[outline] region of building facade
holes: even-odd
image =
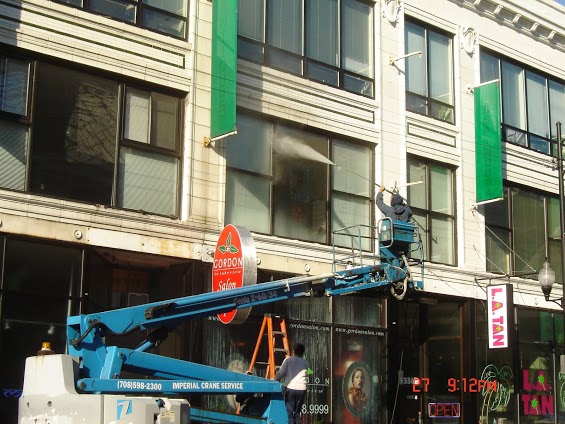
[[[303,299],[254,309],[245,324],[227,327],[214,318],[186,323],[158,347],[159,354],[246,372],[264,313],[275,313],[287,319],[290,342],[303,341],[312,370],[303,423],[416,423],[443,420],[486,423],[555,422],[565,417],[565,376],[560,373],[559,358],[564,352],[563,310],[544,298],[536,277],[546,257],[558,276],[552,296],[562,297],[560,209],[558,175],[553,167],[557,153],[557,122],[565,120],[565,8],[550,0],[239,0],[237,28],[237,134],[208,143],[211,127],[213,8],[210,0],[3,0],[0,5],[0,359],[0,407],[15,423],[25,361],[47,340],[57,352],[65,351],[65,317],[210,291],[214,246],[224,224],[235,224],[251,230],[258,254],[258,282],[331,271],[334,248],[345,250],[347,240],[333,237],[334,230],[359,224],[368,238],[381,216],[374,201],[378,185],[397,186],[410,204],[423,241],[424,289],[398,300],[387,291],[325,299]],[[493,83],[500,100],[500,151],[492,156],[477,156],[477,129],[485,125],[476,114],[478,91]],[[486,296],[490,286],[509,288],[508,348],[489,348],[489,335],[503,330],[488,327],[494,303]],[[487,168],[500,170],[501,201],[477,202]],[[193,396],[189,400],[194,404],[235,412],[234,397]],[[356,373],[363,374],[362,400],[354,403],[348,395]],[[134,334],[114,340],[121,345],[133,346],[141,339]],[[368,255],[375,246],[366,241],[361,247]]]

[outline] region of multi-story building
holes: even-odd
[[[565,418],[565,393],[558,357],[564,352],[563,309],[544,298],[536,277],[547,256],[558,277],[552,296],[562,296],[562,263],[558,174],[554,166],[558,151],[557,122],[565,120],[565,8],[550,0],[239,0],[237,20],[236,135],[210,140],[215,111],[213,81],[215,33],[213,10],[222,10],[223,0],[95,0],[1,0],[0,5],[0,367],[0,407],[6,422],[15,422],[25,360],[47,340],[58,352],[64,352],[66,316],[209,291],[214,244],[225,223],[248,227],[256,241],[259,283],[289,275],[325,273],[332,269],[332,231],[359,223],[367,236],[381,216],[374,203],[377,185],[398,186],[413,210],[424,244],[424,290],[398,300],[386,292],[278,303],[253,311],[244,325],[225,326],[213,319],[189,322],[157,348],[160,354],[246,371],[264,312],[274,312],[288,319],[290,340],[304,342],[312,371],[303,423],[414,423],[448,414],[470,422],[550,422]],[[493,306],[487,287],[501,284],[511,286],[508,328],[488,328]],[[347,394],[355,369],[363,370],[366,401],[357,408]],[[233,397],[190,397],[193,404],[235,410]],[[482,146],[486,131],[500,128],[500,144]],[[502,333],[510,346],[489,349],[489,335]],[[496,393],[487,385],[476,380],[498,381]],[[478,92],[490,86],[492,101]],[[483,202],[483,193],[494,188],[494,196]],[[135,334],[119,343],[136,344]]]

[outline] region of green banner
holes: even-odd
[[[503,197],[502,174],[501,133],[499,82],[493,82],[474,88],[475,127],[476,191],[476,199],[477,203],[495,199]]]
[[[236,87],[237,65],[237,0],[213,0],[212,5],[212,53],[211,98],[211,121],[210,138],[213,139],[234,132],[236,123]]]

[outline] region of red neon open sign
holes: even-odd
[[[449,418],[460,417],[460,403],[428,403],[428,416],[431,418]]]

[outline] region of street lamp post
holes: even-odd
[[[556,122],[557,138],[557,162],[553,169],[558,171],[559,198],[560,218],[561,259],[561,281],[565,280],[565,204],[564,195],[565,191],[564,186],[564,177],[563,150],[561,135],[561,122]],[[541,287],[545,297],[546,301],[552,301],[556,303],[559,301],[565,315],[565,302],[564,297],[557,299],[550,299],[550,295],[555,278],[555,272],[550,268],[547,257],[538,276]]]
[[[565,218],[564,183],[563,148],[561,134],[561,122],[556,122],[557,150],[557,162],[556,167],[558,171],[559,198],[560,214],[561,257],[561,274],[562,284],[565,279]]]
[[[557,121],[556,125],[557,135],[557,161],[556,165],[553,169],[558,171],[560,223],[561,255],[561,271],[562,289],[565,289],[565,222],[564,177],[563,148],[561,134],[561,123]],[[555,272],[552,270],[546,257],[543,266],[539,273],[538,278],[543,293],[546,301],[551,301],[557,303],[561,306],[564,317],[564,326],[565,324],[565,293],[563,293],[561,298],[555,299],[550,299],[550,295],[555,278]],[[555,412],[555,423],[558,424],[559,407],[558,396],[555,396],[554,402]],[[559,360],[561,373],[565,373],[565,355],[561,355]],[[554,374],[554,384],[557,384],[556,371]]]

